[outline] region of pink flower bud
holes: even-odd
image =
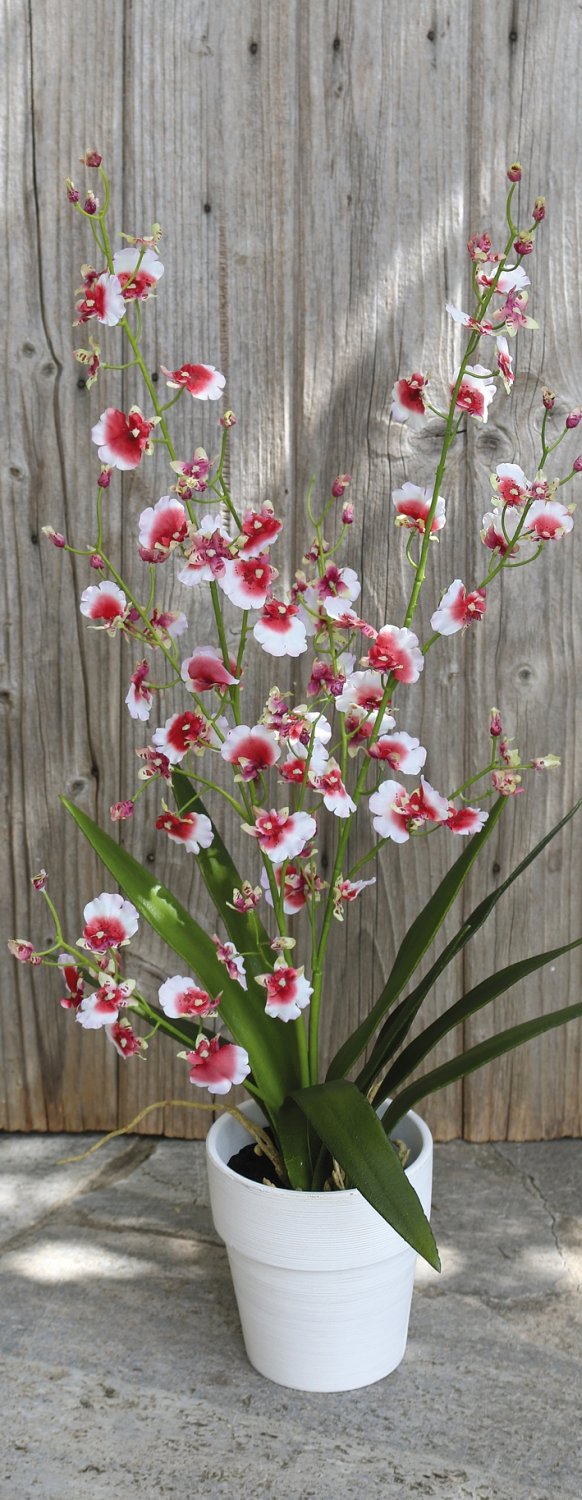
[[[66,545],[66,540],[64,536],[56,531],[53,527],[49,525],[42,528],[42,534],[46,536],[52,542],[54,546],[63,549]]]
[[[97,213],[98,209],[98,200],[93,192],[89,191],[84,202],[83,209],[86,214],[91,216]]]
[[[545,199],[542,197],[537,197],[535,201],[533,210],[532,211],[532,217],[535,222],[540,223],[545,217]]]
[[[7,945],[10,952],[19,962],[35,966],[41,963],[41,958],[35,952],[32,944],[27,940],[10,939]]]
[[[97,480],[98,486],[102,488],[108,488],[111,481],[112,467],[105,465],[102,468]]]
[[[98,169],[102,162],[102,156],[96,151],[87,151],[84,156],[80,160],[81,164],[89,168]]]
[[[551,753],[545,756],[532,759],[531,765],[534,770],[539,771],[558,768],[561,764],[560,758]]]
[[[116,803],[110,807],[110,819],[115,822],[125,820],[129,818],[133,815],[134,807],[133,803],[130,799]]]
[[[573,462],[572,468],[574,472],[582,472],[582,455],[579,455]]]
[[[219,419],[219,425],[225,429],[228,429],[235,425],[237,421],[235,414],[232,410],[227,410]]]
[[[516,253],[520,256],[526,256],[534,252],[534,241],[525,235],[516,239],[513,247]]]
[[[351,476],[348,474],[341,474],[336,477],[331,487],[331,493],[334,498],[341,498],[343,495],[345,490],[351,482]]]
[[[548,388],[544,388],[542,395],[543,405],[547,412],[552,411],[555,405],[556,396],[554,392]]]
[[[515,162],[507,169],[507,175],[509,182],[516,183],[520,181],[522,176],[522,168],[520,163]]]
[[[343,525],[349,525],[353,524],[355,513],[353,504],[349,502],[345,502],[342,511],[342,517],[341,517]]]
[[[491,238],[487,232],[480,234],[473,234],[469,239],[467,243],[467,250],[472,260],[477,261],[486,261],[491,259]]]
[[[501,719],[499,711],[497,708],[492,708],[490,714],[490,721],[489,732],[492,737],[496,738],[502,735],[503,731]]]
[[[65,183],[67,196],[68,201],[72,204],[79,202],[80,194],[73,183],[72,179],[68,178]]]
[[[582,408],[573,409],[566,417],[565,422],[566,428],[571,429],[577,427],[582,419]]]
[[[98,570],[103,570],[105,566],[102,558],[99,553],[93,553],[90,558],[90,565],[93,569]]]
[[[42,892],[46,889],[48,882],[48,878],[46,870],[42,869],[30,879],[35,891]]]

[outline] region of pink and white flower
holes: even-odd
[[[467,806],[463,806],[456,808],[450,803],[447,825],[454,833],[464,836],[479,832],[486,822],[489,815],[485,809],[480,809]]]
[[[277,960],[273,972],[256,977],[257,981],[265,987],[267,996],[265,1010],[267,1015],[278,1018],[286,1022],[297,1019],[303,1010],[309,1003],[313,990],[311,986],[304,976],[304,969],[287,966],[285,958],[282,954]]]
[[[260,510],[248,509],[244,513],[241,530],[241,537],[242,545],[239,545],[239,555],[247,557],[256,556],[262,554],[265,548],[270,547],[276,540],[282,529],[282,521],[276,517],[273,506],[270,502],[265,502]]]
[[[260,847],[275,866],[288,860],[292,860],[300,855],[308,842],[316,835],[317,827],[315,819],[305,812],[290,813],[288,808],[273,810],[255,813],[255,826],[243,824],[243,829],[258,840]]]
[[[130,471],[138,466],[144,453],[151,454],[152,450],[151,434],[158,419],[146,420],[138,406],[132,406],[127,414],[113,407],[107,408],[93,428],[91,434],[93,442],[98,446],[98,454],[102,462],[123,471]]]
[[[153,700],[153,694],[147,684],[150,668],[148,661],[144,659],[134,670],[131,677],[129,689],[125,699],[130,714],[133,719],[144,722],[148,721]]]
[[[320,775],[310,770],[310,780],[312,785],[323,797],[325,808],[339,818],[346,818],[356,810],[356,806],[349,794],[342,780],[340,765],[333,759],[329,759],[324,772]]]
[[[396,524],[410,529],[414,529],[424,535],[432,501],[432,489],[420,487],[407,481],[401,488],[392,493],[393,504],[396,510]],[[446,523],[445,502],[443,497],[439,495],[431,525],[431,534],[438,533]]]
[[[229,763],[237,766],[245,782],[256,780],[261,774],[265,772],[279,760],[281,751],[274,734],[266,726],[258,724],[253,727],[239,725],[230,729],[220,751],[222,758]]]
[[[211,463],[205,450],[201,447],[197,447],[191,461],[172,460],[170,467],[178,476],[178,484],[176,488],[182,497],[189,499],[196,493],[204,493],[206,489],[206,480],[211,468]]]
[[[116,1021],[106,1027],[106,1036],[113,1045],[119,1056],[127,1060],[132,1056],[142,1054],[147,1047],[147,1042],[142,1038],[137,1036],[128,1020],[124,1018]]]
[[[488,409],[496,394],[496,383],[490,379],[492,372],[484,366],[478,364],[473,367],[467,365],[456,399],[456,407],[470,415],[486,423],[488,418]],[[451,386],[451,395],[455,387],[459,372],[457,371]]]
[[[113,976],[104,975],[101,986],[95,993],[85,996],[76,1009],[76,1020],[86,1029],[96,1030],[117,1021],[120,1008],[127,1005],[135,988],[135,980],[117,981]]]
[[[201,848],[207,849],[212,843],[213,835],[212,823],[206,815],[190,812],[179,815],[174,814],[170,811],[164,811],[156,820],[156,828],[166,832],[171,841],[181,844],[187,852],[198,854]]]
[[[126,596],[115,582],[107,580],[97,585],[92,585],[86,588],[81,595],[80,610],[83,615],[92,621],[95,628],[104,628],[111,632],[122,626],[126,618],[127,606]]]
[[[190,1017],[199,1019],[213,1015],[218,1008],[222,997],[211,998],[208,992],[198,986],[190,978],[182,976],[173,976],[164,981],[158,991],[158,998],[161,1009],[168,1018]]]
[[[72,960],[69,954],[61,953],[57,961],[62,972],[68,994],[59,1001],[62,1008],[69,1009],[77,1009],[83,999],[85,983],[82,973]]]
[[[494,331],[493,324],[487,320],[479,322],[467,313],[450,303],[446,303],[446,311],[453,320],[461,325],[472,329],[482,335],[491,335]]]
[[[208,747],[217,748],[220,742],[214,726],[200,713],[185,711],[169,716],[164,725],[156,729],[152,737],[154,746],[164,754],[171,765],[179,764],[191,749],[199,755]]]
[[[116,950],[128,944],[138,929],[138,914],[133,904],[119,894],[103,892],[86,905],[83,912],[84,924],[83,933],[80,945],[96,953],[106,953],[111,949]]]
[[[216,955],[219,962],[225,966],[230,979],[238,983],[243,990],[247,991],[247,982],[245,970],[245,964],[243,956],[237,952],[235,945],[229,941],[222,942],[218,936],[214,935],[213,939],[217,950]]]
[[[478,589],[468,592],[460,579],[456,579],[445,592],[438,608],[431,617],[431,628],[444,636],[452,635],[474,621],[481,619],[486,609],[486,593],[484,589]]]
[[[224,592],[234,605],[245,610],[258,610],[263,609],[270,591],[272,583],[278,575],[277,570],[270,565],[267,553],[262,553],[255,557],[246,558],[241,556],[226,562],[223,575],[218,580]]]
[[[172,371],[161,365],[162,373],[168,378],[166,382],[168,386],[173,389],[186,388],[194,398],[204,401],[220,399],[226,383],[225,377],[214,366],[207,364],[194,364],[184,363],[179,369]]]
[[[177,575],[178,581],[187,586],[193,586],[206,582],[210,583],[223,577],[226,562],[232,560],[232,541],[227,531],[222,527],[218,516],[207,514],[197,522],[197,529],[191,537],[186,564]]]
[[[570,532],[573,528],[573,517],[568,507],[557,501],[535,501],[527,516],[527,531],[539,541],[544,542],[559,539]]]
[[[320,602],[326,615],[330,618],[336,620],[343,615],[346,605],[349,605],[359,597],[361,590],[361,584],[354,570],[348,567],[340,568],[334,563],[328,563],[324,574],[318,581],[316,585],[316,595]]]
[[[383,838],[388,838],[397,843],[403,843],[409,839],[408,820],[408,794],[405,788],[392,779],[382,782],[369,799],[369,810],[374,815],[372,820],[375,831]]]
[[[8,950],[15,959],[24,964],[29,964],[36,967],[42,963],[42,959],[40,955],[36,953],[32,944],[29,940],[14,939],[10,939],[7,943]]]
[[[365,709],[354,705],[345,713],[344,726],[348,741],[348,755],[353,758],[360,748],[366,748],[376,726],[377,714],[375,710],[371,715]],[[395,722],[393,717],[385,713],[377,730],[380,735],[387,734],[394,726]]]
[[[480,534],[483,544],[490,550],[502,556],[511,548],[511,556],[519,551],[519,544],[512,545],[514,535],[521,522],[521,516],[519,510],[506,507],[503,512],[503,521],[501,511],[487,512],[484,516]]]
[[[500,275],[495,289],[497,294],[507,296],[510,292],[520,291],[531,284],[530,280],[521,264],[514,267],[506,266]],[[487,288],[491,286],[497,273],[498,267],[493,261],[481,263],[477,272],[477,281],[480,286]]]
[[[347,714],[355,707],[366,713],[375,716],[382,702],[385,689],[383,679],[379,672],[367,670],[354,672],[347,677],[341,693],[336,700],[336,707],[339,713]],[[394,723],[394,719],[390,720],[390,728]]]
[[[361,893],[363,889],[376,884],[376,877],[366,880],[351,881],[347,878],[340,877],[334,886],[333,899],[333,913],[335,918],[340,921],[344,920],[343,906],[354,902]]]
[[[179,500],[170,496],[162,496],[153,507],[149,507],[142,512],[139,519],[138,543],[140,556],[143,561],[151,563],[158,563],[167,559],[174,548],[185,541],[188,529],[188,520],[185,508]]]
[[[223,691],[227,686],[237,685],[238,679],[225,665],[220,652],[216,647],[198,647],[189,658],[181,663],[181,676],[188,690],[197,694],[216,689]],[[230,662],[232,668],[235,664]]]
[[[232,1043],[221,1044],[221,1039],[217,1037],[209,1038],[200,1036],[194,1050],[178,1055],[184,1057],[190,1066],[190,1080],[196,1087],[207,1088],[209,1092],[221,1095],[228,1093],[232,1086],[241,1084],[251,1071],[249,1058],[246,1050]]]
[[[504,505],[510,507],[520,507],[531,497],[531,486],[521,467],[516,464],[499,464],[491,476],[491,483],[494,490]]]
[[[180,611],[161,610],[155,607],[149,620],[153,631],[167,635],[171,639],[178,639],[188,628],[188,620],[185,614]],[[152,644],[157,643],[152,635]]]
[[[423,393],[426,389],[428,382],[427,377],[419,373],[413,373],[410,378],[399,379],[393,387],[391,414],[394,421],[399,422],[409,422],[412,431],[418,431],[423,427],[426,416],[426,411]]]
[[[392,673],[397,680],[407,684],[416,683],[424,666],[424,658],[419,647],[418,637],[406,627],[400,628],[385,624],[381,629],[370,648],[368,660],[371,667],[385,674]]]
[[[447,799],[440,794],[421,775],[419,787],[411,793],[408,799],[408,813],[411,820],[411,828],[415,828],[425,822],[441,823],[447,820],[450,809]]]
[[[514,380],[514,374],[512,361],[507,340],[504,336],[498,336],[496,340],[497,366],[502,378],[506,394],[510,393]]]
[[[369,751],[371,757],[388,765],[396,773],[418,776],[422,770],[426,760],[427,752],[425,748],[421,746],[419,740],[402,731],[392,734],[384,734],[379,737]]]
[[[125,315],[125,306],[120,281],[116,275],[105,272],[98,277],[85,283],[85,295],[77,305],[74,326],[83,324],[94,318],[106,326],[112,327],[117,325]]]
[[[299,617],[299,606],[293,602],[285,603],[274,598],[267,600],[262,610],[260,618],[254,626],[253,635],[265,652],[271,656],[296,658],[307,650],[306,627]]]
[[[125,300],[146,300],[155,287],[164,272],[164,267],[155,249],[151,247],[147,248],[140,258],[141,251],[139,246],[128,246],[115,253],[113,259],[114,271],[119,280]]]

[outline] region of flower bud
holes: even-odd
[[[582,408],[578,408],[574,409],[566,416],[565,423],[566,428],[571,429],[576,428],[582,419]]]
[[[93,569],[98,570],[104,570],[105,565],[101,556],[99,553],[93,553],[90,558],[90,565]]]
[[[545,199],[542,197],[537,197],[532,211],[532,217],[535,222],[540,223],[545,217]]]
[[[102,162],[102,156],[96,151],[92,151],[88,150],[80,160],[81,164],[89,168],[98,169]]]
[[[83,207],[84,213],[91,216],[96,214],[98,210],[98,200],[93,192],[89,191],[87,194]]]
[[[553,769],[559,767],[561,764],[560,758],[553,754],[549,754],[545,756],[534,758],[531,763],[533,769],[537,771],[542,771],[546,769]]]
[[[345,502],[342,509],[342,513],[341,517],[343,525],[352,525],[355,517],[355,512],[353,504],[350,502]]]
[[[492,708],[490,712],[490,721],[489,732],[492,737],[496,738],[502,735],[503,731],[501,719],[499,711],[497,708]]]
[[[507,177],[510,182],[517,183],[521,180],[522,174],[522,168],[520,163],[514,161],[507,170]]]
[[[556,396],[554,392],[548,388],[543,388],[542,397],[544,407],[548,412],[552,411],[555,405]]]
[[[110,807],[110,814],[111,820],[115,822],[127,819],[133,815],[134,807],[132,800],[127,800],[118,802]]]
[[[345,490],[351,482],[351,476],[348,474],[341,474],[336,477],[331,487],[331,495],[335,498],[341,498],[343,495]]]
[[[54,546],[63,549],[66,545],[66,541],[65,537],[51,526],[47,525],[42,528],[42,534],[46,536],[50,539]]]
[[[225,429],[228,429],[235,425],[237,421],[236,417],[233,411],[229,409],[219,418],[219,425]]]
[[[48,878],[46,870],[42,869],[30,879],[35,891],[42,892],[47,888]]]
[[[99,476],[98,477],[97,482],[98,486],[105,489],[109,487],[111,481],[112,467],[107,465],[103,465]]]
[[[68,201],[72,204],[78,203],[80,198],[80,194],[73,183],[72,179],[67,178],[65,184]]]
[[[534,243],[531,236],[527,232],[519,236],[514,242],[513,248],[518,255],[523,257],[533,253],[534,247]]]
[[[296,941],[294,938],[287,936],[278,936],[271,941],[270,946],[273,951],[280,953],[287,951],[291,951],[296,945]]]
[[[33,946],[28,940],[10,939],[7,945],[10,952],[19,962],[36,966],[42,962],[41,957],[35,953]]]
[[[580,455],[573,461],[572,468],[574,472],[582,472],[582,455]]]

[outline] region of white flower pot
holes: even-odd
[[[255,1183],[232,1171],[227,1162],[250,1138],[235,1118],[225,1113],[213,1124],[206,1140],[211,1207],[216,1230],[226,1244],[247,1354],[254,1368],[278,1384],[298,1389],[328,1392],[355,1389],[379,1380],[399,1366],[405,1351],[417,1254],[355,1190],[312,1193],[295,1192]],[[410,1111],[398,1126],[398,1135],[411,1150],[406,1173],[419,1197],[426,1214],[430,1214],[433,1148],[430,1130],[418,1115]],[[265,1123],[259,1107],[252,1101],[241,1106],[251,1119]]]

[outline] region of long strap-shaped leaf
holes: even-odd
[[[516,1048],[544,1033],[582,1016],[582,1002],[577,1003],[531,1021],[518,1024],[475,1046],[409,1085],[399,1093],[383,1117],[382,1126],[387,1132],[394,1129],[404,1114],[420,1100],[448,1085],[461,1079],[511,1050]]]
[[[369,1058],[357,1079],[358,1086],[365,1092],[383,1067],[388,1063],[394,1052],[402,1043],[426,996],[432,989],[440,975],[450,963],[486,921],[496,904],[511,885],[539,855],[547,845],[578,812],[582,803],[581,798],[536,845],[513,870],[506,879],[484,898],[465,920],[457,933],[439,956],[426,975],[382,1028]]]
[[[375,1095],[375,1104],[381,1103],[404,1079],[409,1076],[443,1037],[531,973],[553,961],[582,944],[582,937],[554,949],[514,963],[490,976],[469,991],[442,1015],[424,1030],[406,1047],[393,1064]]]
[[[410,928],[404,938],[385,986],[372,1010],[337,1052],[328,1069],[328,1079],[341,1077],[349,1071],[369,1042],[385,1014],[399,997],[433,940],[464,882],[483,845],[490,836],[508,800],[500,797],[491,810],[487,821],[482,830],[472,838]]]
[[[248,1051],[254,1079],[267,1107],[275,1112],[300,1080],[294,1049],[290,1045],[284,1029],[265,1014],[264,999],[256,999],[250,988],[247,994],[229,978],[223,965],[218,962],[214,943],[196,921],[167,889],[77,806],[63,797],[62,802],[102,861],[139,912],[170,948],[183,959],[205,988],[213,994],[222,991],[221,1013],[235,1040]]]
[[[353,1083],[342,1079],[297,1091],[293,1097],[333,1156],[340,1164],[350,1181],[385,1220],[435,1269],[440,1270],[440,1262],[434,1236],[416,1193],[406,1176],[398,1157],[386,1135],[374,1110]]]

